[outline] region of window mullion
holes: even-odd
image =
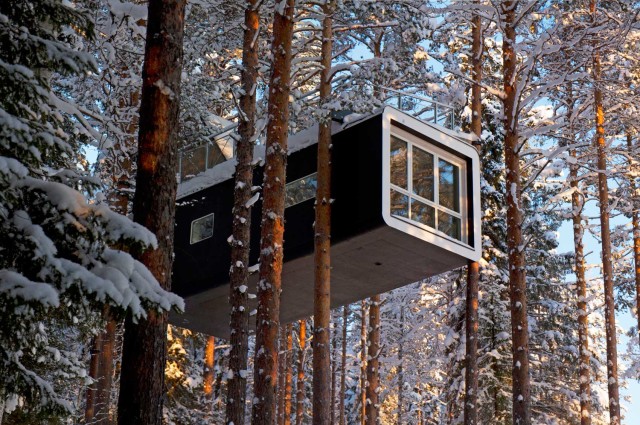
[[[408,215],[411,220],[412,218],[411,198],[413,194],[413,143],[407,143],[407,172],[408,176],[407,187],[409,196]]]
[[[434,175],[433,184],[434,202],[436,206],[435,215],[435,229],[438,229],[439,217],[439,169],[438,165],[439,163],[439,154],[433,151],[434,160],[433,165],[434,169],[433,174]]]

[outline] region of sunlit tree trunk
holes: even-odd
[[[513,421],[514,425],[531,425],[531,393],[529,371],[529,331],[527,309],[526,282],[523,233],[522,229],[523,221],[521,190],[521,179],[518,122],[518,85],[516,47],[516,2],[508,0],[502,2],[501,7],[504,28],[503,41],[504,121],[504,132],[507,208],[507,241],[508,253],[513,366],[512,373]]]
[[[571,197],[572,217],[575,257],[575,266],[578,318],[579,369],[579,389],[581,420],[581,425],[591,425],[591,403],[590,364],[591,354],[589,350],[589,331],[587,293],[587,289],[585,273],[584,246],[583,240],[584,234],[584,227],[582,221],[582,215],[584,204],[579,182],[578,173],[579,166],[574,160],[569,168],[569,180],[570,186],[573,190]],[[574,138],[573,121],[574,107],[573,90],[570,83],[568,90],[568,107],[567,114],[569,118],[569,136],[573,142]],[[570,154],[572,158],[577,158],[577,151],[572,147]]]
[[[299,348],[297,364],[296,400],[296,425],[301,425],[303,421],[304,415],[305,385],[305,379],[304,362],[306,342],[306,320],[299,320]]]
[[[478,421],[477,404],[478,380],[477,351],[478,343],[478,302],[479,280],[479,262],[469,261],[467,269],[467,275],[465,324],[466,338],[465,367],[465,386],[464,425],[476,425]],[[482,64],[483,47],[482,40],[482,22],[479,14],[474,14],[472,21],[472,59],[474,83],[472,87],[472,106],[471,130],[479,139],[482,132],[482,111],[481,96]],[[478,0],[473,3],[479,4]],[[479,148],[479,141],[477,147]]]
[[[330,111],[326,110],[321,116],[319,125],[317,170],[318,174],[318,183],[316,197],[314,236],[314,314],[313,343],[313,425],[332,425],[334,420],[331,387],[330,317],[330,284],[331,202],[330,195],[331,175],[331,156],[330,152],[331,140],[331,120]],[[326,0],[322,6],[323,19],[322,28],[321,63],[322,67],[320,81],[320,106],[324,109],[331,97],[331,83],[330,78],[332,54],[332,22],[335,0]]]
[[[155,233],[159,247],[137,256],[155,277],[163,288],[169,290],[171,286],[171,280],[176,188],[178,116],[179,108],[185,0],[151,0],[149,4],[147,32],[142,78],[143,82],[140,113],[136,187],[133,205],[133,219]],[[126,318],[118,410],[119,425],[131,424],[142,425],[161,424],[166,350],[167,314],[151,310],[146,318],[135,324],[130,316]]]
[[[214,364],[215,356],[214,358],[215,346],[215,338],[212,336],[208,336],[205,347],[204,366],[203,376],[204,386],[204,390],[205,398],[210,401],[213,399],[214,379]]]
[[[256,118],[256,90],[258,67],[259,0],[247,0],[244,19],[243,55],[241,76],[242,92],[239,101],[239,120],[238,127],[239,139],[236,144],[235,154],[237,162],[235,174],[231,251],[230,284],[230,338],[229,369],[232,375],[227,384],[226,423],[244,424],[247,385],[248,343],[248,317],[247,297],[251,218],[250,201],[253,176],[252,162],[253,158],[253,148],[256,136],[255,122]]]
[[[605,132],[604,125],[605,118],[604,113],[601,73],[601,66],[600,53],[594,44],[592,75],[594,87],[594,101],[596,132],[595,141],[597,152],[598,184],[598,194],[600,215],[601,235],[602,271],[603,275],[605,306],[605,318],[607,370],[609,403],[610,423],[616,425],[620,425],[620,415],[617,354],[617,341],[615,317],[615,301],[614,296],[609,213],[609,202]],[[591,0],[590,7],[594,26],[597,25],[597,16],[596,0]]]
[[[286,365],[285,369],[284,392],[283,425],[290,425],[291,421],[292,406],[293,366],[293,325],[289,323],[286,327]]]
[[[273,28],[273,42],[272,46],[273,62],[269,88],[267,133],[261,229],[260,256],[260,268],[257,292],[258,304],[256,319],[256,348],[254,374],[254,400],[252,414],[252,424],[273,424],[275,420],[278,353],[278,337],[280,306],[280,297],[283,256],[284,210],[289,109],[290,79],[294,0],[284,0],[276,4]]]
[[[366,394],[366,425],[374,425],[378,423],[379,411],[379,399],[378,395],[379,385],[379,362],[380,340],[380,295],[375,295],[371,300],[369,310],[369,328],[367,352],[367,362],[366,375],[367,379]]]

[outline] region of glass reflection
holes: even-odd
[[[391,215],[400,216],[400,217],[409,218],[409,200],[408,196],[402,194],[396,191],[392,190],[390,192],[390,211]]]
[[[416,200],[412,199],[411,202],[411,218],[412,220],[423,224],[430,227],[435,228],[435,209],[432,207]]]
[[[390,177],[391,183],[406,190],[407,188],[407,143],[392,136],[390,146]]]
[[[317,172],[310,175],[286,184],[285,189],[285,208],[292,206],[310,199],[315,198],[317,186]]]
[[[419,148],[413,147],[412,158],[412,167],[413,175],[412,177],[413,193],[426,199],[432,201],[434,200],[434,156],[431,154]]]
[[[439,158],[439,204],[454,211],[458,212],[460,211],[459,202],[459,168],[445,160]]]
[[[461,240],[461,226],[460,219],[443,212],[439,210],[438,215],[438,230],[457,240]]]

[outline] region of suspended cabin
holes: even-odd
[[[481,251],[480,216],[479,156],[471,143],[472,136],[419,120],[394,108],[388,107],[377,113],[364,117],[347,116],[340,122],[332,122],[332,262],[331,305],[337,307],[466,265],[469,260],[479,260]],[[222,162],[179,186],[175,234],[175,257],[173,273],[173,290],[186,300],[186,313],[171,318],[174,324],[221,337],[228,337],[230,247],[227,240],[232,232],[233,176],[235,160]],[[286,193],[284,259],[281,301],[281,322],[286,323],[312,316],[314,279],[313,250],[314,199],[317,180],[317,125],[289,138]],[[259,252],[261,201],[257,200],[252,211],[250,258],[251,265],[257,264]],[[255,168],[254,185],[259,187],[263,180],[263,163]],[[256,272],[252,277],[249,292],[255,294]],[[251,299],[250,311],[255,309],[255,299]],[[211,147],[220,149],[221,143],[217,141]]]

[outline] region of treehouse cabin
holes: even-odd
[[[479,158],[469,135],[417,119],[390,106],[367,117],[350,115],[332,122],[332,268],[331,305],[337,307],[466,265],[469,260],[479,260],[481,251],[480,214]],[[235,160],[223,162],[179,185],[176,219],[173,290],[186,300],[186,314],[171,316],[174,324],[221,337],[228,337],[230,245],[227,241],[232,232],[233,176]],[[314,278],[313,249],[314,198],[317,181],[317,126],[290,137],[287,171],[281,322],[286,323],[312,315]],[[257,264],[259,252],[261,201],[257,200],[252,209],[250,263]],[[254,186],[262,185],[263,163],[255,169]],[[257,276],[253,275],[249,292],[254,294]],[[256,155],[261,156],[258,146]]]

